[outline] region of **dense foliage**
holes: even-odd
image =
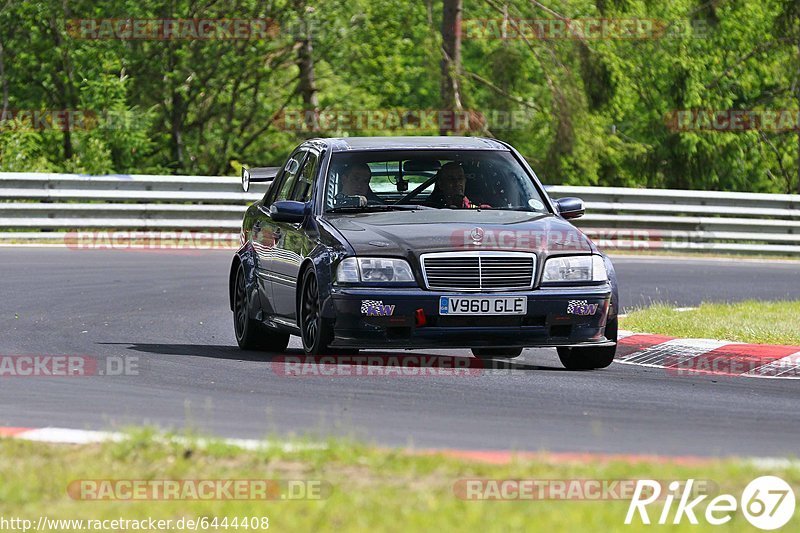
[[[455,108],[484,118],[470,122],[468,134],[493,136],[514,143],[547,183],[791,192],[799,191],[797,108],[800,97],[800,11],[795,0],[463,0],[460,57],[443,68],[447,39],[441,21],[451,0],[115,0],[0,0],[0,171],[56,171],[100,173],[234,174],[241,164],[277,165],[300,139],[313,136],[437,134],[442,124],[397,127],[391,119]],[[266,36],[246,39],[120,38],[118,34],[83,31],[80,19],[263,19],[269,21]],[[737,128],[716,127],[707,111],[779,112],[778,123]],[[558,23],[566,21],[634,22],[647,26],[633,37],[612,25],[597,33],[558,32]],[[450,72],[459,102],[444,90]],[[529,31],[537,19],[545,34]],[[76,123],[63,126],[65,110]],[[375,121],[355,120],[373,114]]]

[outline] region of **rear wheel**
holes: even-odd
[[[483,359],[502,358],[514,358],[521,355],[523,348],[471,348],[472,353],[475,357]]]
[[[319,291],[317,279],[313,269],[309,268],[304,274],[301,289],[301,294],[299,314],[301,334],[304,351],[309,355],[317,355],[330,352],[328,346],[333,338],[333,328],[329,321],[322,317],[319,296]]]
[[[614,346],[592,347],[563,347],[557,348],[558,355],[561,362],[564,367],[569,370],[587,370],[605,368],[609,366],[613,361],[616,353],[616,343]],[[617,338],[618,322],[616,317],[606,325],[606,337],[616,342]]]
[[[267,328],[257,321],[250,318],[249,313],[249,307],[245,279],[244,268],[240,265],[237,272],[234,289],[234,327],[237,343],[241,349],[252,350],[257,349],[278,352],[285,350],[289,342],[289,334]]]

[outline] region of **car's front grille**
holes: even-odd
[[[421,256],[421,264],[427,288],[438,290],[478,291],[495,291],[531,289],[535,276],[535,255],[531,253],[513,252],[472,251],[468,252],[446,252],[425,254]]]

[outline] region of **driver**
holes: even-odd
[[[384,204],[383,200],[371,190],[369,185],[371,178],[371,171],[369,166],[365,163],[357,163],[348,167],[340,179],[340,188],[339,195],[362,198],[361,204],[365,206],[368,204]]]
[[[473,204],[465,195],[466,177],[462,166],[457,162],[449,162],[442,166],[438,172],[435,181],[436,185],[426,203],[432,207],[443,208],[475,208],[479,206]]]

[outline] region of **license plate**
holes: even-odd
[[[527,297],[502,297],[442,296],[440,298],[439,315],[525,315],[527,312]]]

